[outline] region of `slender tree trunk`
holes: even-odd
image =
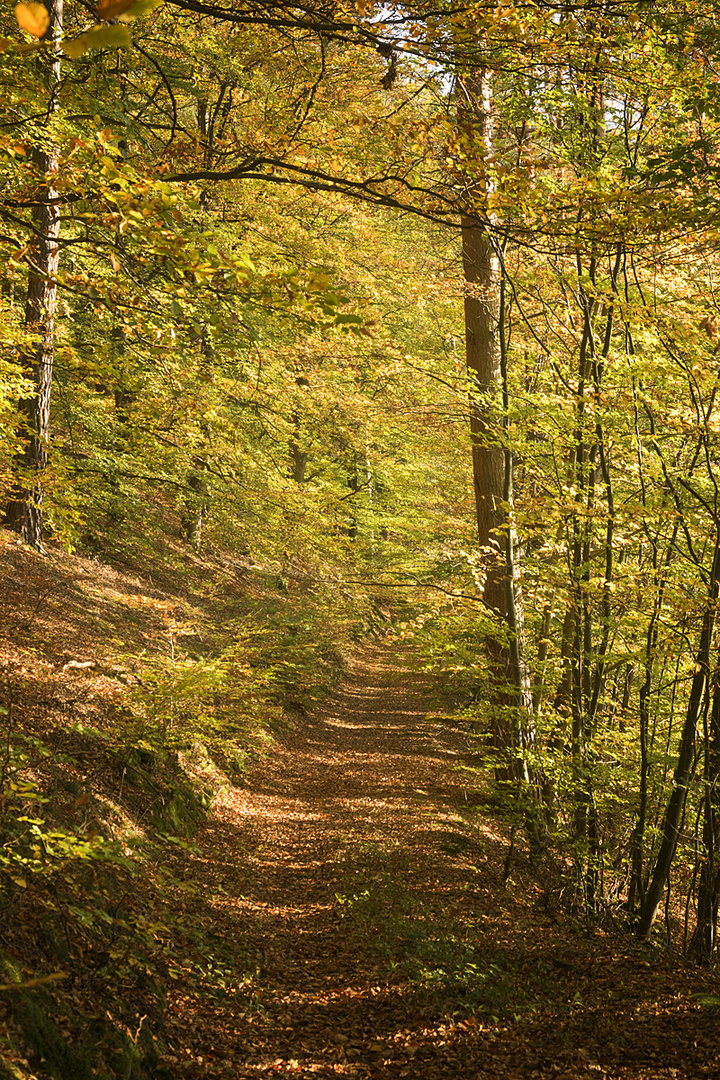
[[[644,849],[648,810],[648,786],[650,770],[650,698],[653,682],[661,614],[664,601],[666,573],[671,560],[675,539],[679,526],[675,522],[671,543],[668,548],[662,569],[658,566],[657,545],[654,545],[653,558],[657,588],[651,617],[646,634],[646,648],[643,683],[639,692],[639,731],[641,766],[639,781],[639,800],[637,821],[631,839],[630,853],[631,863],[631,878],[628,901],[630,916],[634,917],[636,908],[642,907],[645,889],[644,870]]]
[[[306,482],[307,478],[308,451],[303,447],[302,410],[299,400],[293,409],[291,418],[292,426],[292,432],[288,444],[290,463],[290,476],[296,483],[301,484]],[[298,376],[295,381],[299,390],[306,390],[310,385],[308,379],[304,376]]]
[[[210,435],[207,420],[201,420],[199,426],[203,437],[197,441],[202,452],[194,454],[191,459],[191,466],[186,475],[187,492],[182,501],[181,516],[181,533],[199,553],[203,543],[203,528],[209,512],[208,483],[208,465],[204,450],[210,444]],[[212,338],[208,325],[204,324],[200,341],[201,368],[206,374],[210,372],[215,354]]]
[[[308,457],[307,451],[301,448],[300,444],[301,432],[301,423],[299,411],[295,410],[292,415],[293,430],[293,434],[289,441],[288,445],[290,461],[290,476],[296,483],[301,484],[306,481],[306,476]]]
[[[58,154],[51,138],[46,146],[34,149],[34,164],[41,179],[37,207],[33,215],[34,240],[30,256],[25,322],[35,341],[34,347],[22,358],[26,372],[34,387],[34,394],[18,403],[27,444],[16,462],[17,472],[16,483],[5,510],[5,522],[18,532],[27,543],[41,549],[43,541],[43,474],[47,466],[50,429],[50,405],[54,351],[54,325],[56,305],[56,276],[59,259],[60,209],[54,178],[58,168]],[[62,32],[63,0],[48,0],[49,25],[44,38],[49,42],[49,58],[43,55],[37,62],[47,63],[50,95],[48,118],[54,113],[60,77],[60,55],[58,43]]]
[[[664,891],[678,842],[680,825],[687,798],[688,788],[692,778],[697,727],[705,705],[710,671],[710,662],[720,581],[720,536],[716,535],[714,555],[710,579],[710,590],[706,605],[693,678],[680,743],[677,763],[673,779],[673,789],[667,804],[662,831],[662,839],[651,880],[643,900],[637,932],[640,939],[645,940],[649,937]]]
[[[712,707],[710,713],[710,722],[705,731],[704,806],[703,837],[704,859],[701,870],[698,897],[696,928],[691,951],[701,963],[710,963],[717,949],[717,927],[720,896],[720,868],[718,864],[718,849],[720,845],[720,800],[718,796],[718,783],[720,779],[720,673],[716,670],[713,679]]]

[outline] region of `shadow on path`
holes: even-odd
[[[239,940],[247,974],[241,990],[226,1003],[206,1003],[191,1015],[180,990],[169,1008],[177,1029],[185,1025],[188,1060],[177,1076],[203,1075],[197,1064],[238,1078],[335,1076],[436,1078],[465,1077],[642,1080],[720,1076],[716,1021],[689,1001],[687,984],[600,935],[591,939],[543,914],[539,884],[522,867],[507,890],[498,876],[508,845],[502,826],[472,808],[480,778],[464,767],[472,763],[467,735],[459,726],[431,719],[432,680],[407,671],[402,649],[369,645],[355,658],[351,672],[313,715],[279,737],[274,754],[249,770],[242,787],[230,789],[199,839],[200,851],[188,870],[206,891],[204,917],[210,938]]]

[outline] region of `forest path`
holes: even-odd
[[[472,803],[478,780],[461,768],[468,760],[467,732],[433,717],[432,679],[408,670],[406,647],[370,644],[357,653],[343,682],[311,716],[280,736],[273,754],[250,767],[240,787],[230,789],[198,839],[200,852],[185,870],[203,889],[202,921],[210,944],[232,942],[237,964],[249,973],[243,990],[226,1002],[187,998],[180,988],[168,1003],[168,1031],[174,1048],[173,1075],[411,1078],[474,1077],[647,1080],[720,1076],[717,1014],[702,1011],[690,998],[694,978],[622,939],[592,935],[540,902],[542,891],[521,860],[506,888],[500,875],[508,844],[501,827]],[[238,970],[227,970],[228,986],[238,985]]]

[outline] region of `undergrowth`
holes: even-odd
[[[436,904],[430,896],[413,892],[398,861],[400,851],[367,845],[348,862],[336,900],[338,913],[359,948],[367,954],[369,963],[381,969],[386,978],[402,981],[419,1000],[432,1003],[447,1015],[481,1014],[495,1020],[533,1010],[536,1006],[534,991],[520,984],[512,962],[505,956],[491,956],[479,948],[471,927]],[[439,848],[447,851],[446,840],[440,840]]]
[[[195,557],[195,578],[187,569],[161,585],[59,551],[46,558],[18,549],[4,536],[5,563],[0,565],[0,928],[0,1078],[141,1080],[172,1076],[174,1034],[167,1010],[177,989],[215,1004],[257,1009],[257,963],[242,940],[213,938],[206,930],[206,895],[184,872],[195,851],[193,838],[219,792],[240,779],[249,761],[270,750],[273,733],[313,706],[342,673],[343,647],[373,625],[373,603],[361,598],[352,610],[321,589],[295,597],[291,584],[263,571]]]

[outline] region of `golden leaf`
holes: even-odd
[[[151,13],[163,4],[165,0],[134,0],[133,5],[125,12],[118,17],[119,21],[123,23],[130,23],[147,14]]]
[[[42,37],[48,29],[49,23],[49,13],[44,5],[36,2],[18,3],[15,8],[16,19],[20,28],[36,38]]]

